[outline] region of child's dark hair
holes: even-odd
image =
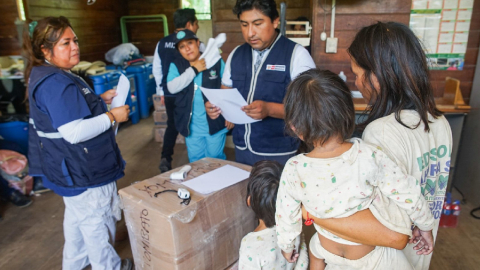
[[[247,11],[255,9],[259,10],[263,14],[271,19],[272,22],[277,18],[279,17],[279,14],[277,10],[275,1],[273,0],[237,0],[236,4],[232,10],[235,15],[237,15],[237,18],[240,18],[240,15],[245,11]]]
[[[395,119],[405,127],[413,129],[423,122],[425,126],[425,131],[429,131],[428,114],[436,118],[442,115],[435,104],[426,55],[420,42],[408,26],[394,22],[378,23],[362,28],[356,35],[354,40],[348,49],[351,58],[358,66],[364,70],[364,85],[368,85],[369,89],[375,89],[372,80],[372,73],[378,78],[379,87],[378,91],[372,91],[372,99],[371,109],[366,120],[359,126],[362,131],[370,122],[395,112]],[[400,117],[400,112],[405,109],[412,109],[417,111],[421,119],[415,127],[410,127],[403,123]]]
[[[275,224],[276,201],[280,178],[283,168],[281,164],[275,161],[265,160],[254,163],[248,182],[246,199],[248,204],[248,199],[250,196],[250,206],[258,219],[262,219],[268,228],[273,227]]]
[[[286,128],[292,135],[301,136],[306,144],[311,147],[318,143],[322,145],[331,138],[339,136],[344,140],[350,138],[355,128],[355,112],[351,93],[344,81],[339,76],[328,70],[311,69],[300,74],[288,87],[284,102]]]

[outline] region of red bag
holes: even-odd
[[[33,185],[33,178],[28,175],[28,162],[27,158],[23,155],[17,152],[9,150],[0,150],[0,172],[2,177],[6,179],[11,187],[16,189],[25,195],[29,194],[32,189]]]
[[[12,175],[18,175],[20,174],[27,168],[28,162],[27,158],[23,155],[17,152],[9,150],[0,150],[0,166],[1,170],[7,174]]]

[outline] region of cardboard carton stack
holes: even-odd
[[[175,192],[164,192],[155,197],[155,193],[165,190],[177,190],[185,187],[181,183],[170,180],[170,174],[179,170],[178,168],[119,190],[122,202],[136,269],[189,270],[198,269],[221,270],[229,268],[237,261],[241,239],[255,228],[255,219],[253,211],[246,206],[245,200],[247,180],[242,181],[234,185],[207,195],[203,195],[187,188],[191,195],[191,201],[188,205],[180,204],[181,200]],[[188,174],[186,181],[218,168],[227,164],[249,171],[252,167],[229,161],[209,158],[205,158],[190,164],[193,168]]]
[[[163,138],[167,127],[167,123],[168,117],[166,112],[166,108],[161,103],[161,96],[154,94],[153,97],[154,108],[155,110],[153,114],[154,122],[153,134],[156,142],[163,142]],[[185,139],[180,133],[177,137],[176,143],[185,143]]]

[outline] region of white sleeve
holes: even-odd
[[[374,158],[378,168],[377,174],[368,180],[373,186],[377,186],[383,194],[407,213],[412,221],[423,231],[428,231],[433,229],[435,221],[428,204],[421,192],[419,181],[412,176],[404,174],[401,168],[396,165],[386,154],[379,150],[373,152],[372,157]]]
[[[277,241],[278,246],[286,253],[292,252],[295,247],[295,239],[301,234],[302,228],[302,222],[301,201],[296,196],[294,183],[297,176],[295,167],[291,164],[288,161],[282,173],[277,195],[275,219],[276,223]]]
[[[162,66],[160,57],[158,53],[158,47],[160,43],[158,43],[155,49],[155,50],[152,67],[152,72],[154,76],[156,83],[156,91],[157,95],[163,96],[164,94],[163,88],[162,88],[161,84],[163,77],[162,70]]]
[[[102,114],[95,117],[88,119],[81,119],[75,120],[58,127],[59,132],[65,140],[72,144],[75,144],[89,140],[99,135],[107,130],[112,126],[109,118],[107,114]]]
[[[175,94],[179,92],[188,86],[194,79],[196,75],[195,72],[192,67],[190,67],[186,69],[184,73],[172,80],[167,83],[167,86],[171,94]]]
[[[296,45],[296,47],[294,51],[293,60],[291,66],[290,76],[291,74],[291,80],[293,80],[301,73],[310,69],[312,69],[316,68],[316,66],[311,56],[308,52],[304,47],[300,45]]]
[[[236,47],[229,55],[225,64],[224,70],[222,78],[222,85],[226,86],[227,87],[233,87],[233,82],[231,78],[231,62],[233,55],[238,47]]]

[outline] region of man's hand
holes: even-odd
[[[221,113],[221,109],[212,104],[208,101],[205,103],[205,107],[207,115],[213,120],[217,119]]]
[[[268,103],[264,101],[260,100],[256,100],[251,103],[251,104],[242,107],[242,111],[243,111],[249,116],[254,119],[259,120],[263,119],[269,116]]]
[[[225,125],[228,130],[231,130],[234,126],[234,124],[228,121],[225,121]]]
[[[202,72],[202,71],[206,70],[206,66],[205,59],[201,59],[196,61],[192,63],[191,62],[191,66],[195,67],[196,68],[198,72]]]
[[[409,241],[409,243],[416,244],[413,248],[414,250],[418,250],[416,255],[428,255],[433,252],[434,244],[433,235],[431,230],[429,231],[423,231],[421,230],[417,227],[416,226],[412,232],[412,237]]]
[[[165,106],[165,99],[163,94],[161,97],[161,105],[164,106]]]
[[[288,253],[287,253],[282,250],[282,254],[286,260],[290,263],[296,262],[299,256],[300,255],[296,252],[295,248],[292,252]]]
[[[100,95],[100,96],[106,104],[111,104],[112,101],[115,96],[117,96],[117,93],[115,89],[111,89]]]

